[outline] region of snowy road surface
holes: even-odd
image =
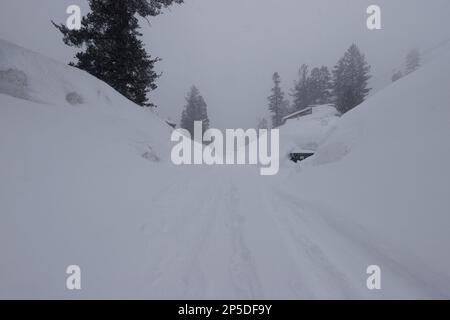
[[[167,185],[154,200],[154,208],[146,223],[139,228],[148,244],[145,254],[149,256],[148,281],[143,284],[148,295],[153,298],[238,298],[242,299],[287,298],[357,298],[444,297],[448,279],[429,270],[411,255],[394,248],[350,221],[337,218],[332,211],[310,202],[300,200],[295,191],[285,188],[275,179],[259,176],[255,167],[203,168],[192,168]],[[376,264],[382,268],[382,291],[369,291],[366,286],[366,267]],[[212,188],[211,184],[219,182],[218,187]],[[428,275],[426,282],[423,278],[424,273]]]
[[[153,186],[150,192],[128,185],[129,195],[122,194],[124,189],[100,191],[100,198],[80,189],[74,199],[50,202],[30,199],[27,190],[22,190],[22,200],[31,201],[36,214],[27,214],[27,223],[23,224],[25,208],[19,208],[8,217],[2,226],[5,238],[10,230],[10,242],[2,242],[3,254],[0,297],[53,298],[89,298],[268,299],[320,298],[324,299],[347,298],[437,298],[448,297],[448,278],[429,267],[411,253],[370,233],[362,227],[324,207],[305,199],[294,189],[285,186],[282,177],[260,177],[258,168],[246,166],[218,167],[176,167],[161,165],[158,175],[154,172],[150,175]],[[70,291],[65,288],[65,268],[72,264],[80,265],[82,272],[82,291]],[[366,286],[366,268],[370,265],[380,265],[382,272],[382,290],[369,291]],[[60,191],[57,182],[51,182],[54,187],[38,193],[37,199],[52,196],[57,200]],[[135,201],[136,207],[130,206]]]

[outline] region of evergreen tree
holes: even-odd
[[[275,72],[273,76],[274,86],[272,89],[272,94],[268,97],[269,103],[269,110],[272,114],[272,127],[277,127],[281,125],[283,117],[287,114],[287,110],[290,103],[285,99],[285,95],[280,86],[281,82],[281,79],[278,73],[279,72]]]
[[[364,56],[356,45],[354,43],[347,51],[344,56],[344,57],[339,60],[333,71],[333,94],[335,98],[335,106],[338,111],[343,114],[352,109],[363,102],[370,91],[368,84],[370,67],[366,61]]]
[[[62,33],[65,44],[84,49],[76,54],[77,62],[69,64],[84,70],[107,83],[130,100],[141,106],[155,106],[148,102],[147,94],[152,90],[156,89],[156,80],[160,75],[154,71],[154,65],[160,58],[153,58],[145,52],[144,43],[139,39],[142,35],[139,31],[138,15],[144,17],[160,15],[162,9],[174,3],[180,3],[184,0],[89,0],[91,11],[82,20],[82,26],[80,30],[70,30],[63,24],[58,25],[52,22]]]
[[[407,75],[417,70],[420,66],[421,61],[421,57],[420,53],[417,49],[413,49],[407,54],[406,59],[406,69],[405,71],[406,75]]]
[[[260,129],[269,129],[269,125],[267,119],[265,118],[263,118],[259,120],[257,128]]]
[[[311,89],[311,80],[310,80],[308,67],[305,63],[300,67],[299,74],[299,80],[295,82],[293,91],[291,95],[293,98],[293,111],[299,111],[309,107],[313,99]]]
[[[191,89],[186,98],[187,103],[184,108],[181,119],[180,127],[189,131],[192,137],[194,136],[194,121],[202,121],[202,135],[209,127],[209,120],[207,110],[207,105],[200,93],[200,91],[194,86],[192,86]]]
[[[321,74],[320,73],[320,69],[316,67],[311,70],[311,71],[308,88],[309,93],[307,94],[309,95],[311,104],[316,104],[319,99],[320,98],[322,93],[320,79]]]
[[[399,71],[395,71],[392,77],[392,82],[396,82],[397,81],[403,77],[403,74],[401,70],[397,70]]]
[[[332,97],[332,92],[331,94],[332,89],[331,74],[327,66],[322,66],[320,69],[319,83],[320,93],[319,98],[317,102],[319,104],[326,104],[331,103]]]
[[[320,105],[329,103],[331,94],[330,92],[331,88],[331,83],[330,78],[331,80],[330,72],[326,66],[322,66],[321,68],[314,68],[311,72],[311,74],[308,81],[309,85],[307,86],[309,99],[311,104],[316,104]]]

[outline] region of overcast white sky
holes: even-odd
[[[378,89],[388,84],[394,68],[400,67],[407,51],[414,46],[425,50],[450,37],[450,0],[249,0],[187,0],[184,5],[171,7],[164,15],[151,19],[151,27],[145,22],[143,26],[144,39],[150,53],[164,59],[156,68],[165,74],[159,81],[159,88],[153,95],[152,100],[158,104],[160,114],[178,120],[184,105],[184,97],[192,84],[197,85],[208,104],[212,126],[220,128],[251,127],[256,125],[257,119],[267,114],[267,97],[272,86],[271,75],[277,70],[282,77],[284,89],[288,92],[297,76],[297,70],[303,62],[311,66],[326,65],[331,68],[351,43],[355,43],[365,52],[373,72],[372,86]],[[74,50],[63,45],[60,34],[49,24],[51,19],[61,23],[66,20],[65,8],[71,4],[79,4],[85,13],[88,9],[87,0],[0,0],[0,37],[67,63],[73,58]],[[378,4],[382,10],[382,31],[369,31],[366,27],[366,9],[371,4]]]

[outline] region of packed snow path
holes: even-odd
[[[242,299],[287,298],[356,298],[445,297],[448,280],[427,269],[409,253],[399,251],[350,221],[339,219],[328,209],[301,199],[295,190],[288,190],[275,179],[259,176],[256,169],[250,167],[202,168],[186,170],[154,197],[154,207],[145,224],[140,227],[149,246],[144,254],[149,256],[148,281],[142,284],[150,298],[238,298]],[[382,268],[382,291],[369,291],[366,286],[366,267],[376,264]],[[431,282],[422,280],[422,274],[434,275]]]
[[[436,298],[449,297],[448,287],[449,279],[430,268],[411,253],[370,233],[362,227],[322,206],[302,198],[298,192],[285,186],[282,177],[260,177],[258,168],[247,166],[217,167],[177,167],[161,165],[159,172],[152,171],[149,182],[152,192],[132,186],[125,203],[121,199],[119,190],[116,197],[92,198],[88,204],[78,200],[88,197],[81,189],[75,199],[54,202],[51,209],[44,201],[29,200],[38,214],[29,216],[25,224],[20,214],[11,214],[3,228],[14,231],[14,240],[3,243],[2,280],[0,296],[28,298],[127,298],[224,299],[371,298]],[[82,272],[82,291],[70,291],[65,288],[65,268],[72,264],[80,265]],[[369,291],[366,286],[368,265],[380,265],[382,272],[382,290]],[[33,196],[47,198],[50,191],[57,199],[59,188],[56,182],[54,187],[40,195],[33,191]],[[71,201],[77,202],[77,212],[64,209]],[[28,190],[22,190],[23,199],[29,199]],[[105,208],[114,208],[116,213],[107,212]],[[122,205],[136,202],[136,207]]]

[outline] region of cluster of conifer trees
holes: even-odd
[[[272,118],[272,126],[276,127],[282,124],[282,118],[291,113],[302,110],[311,106],[326,104],[333,104],[340,113],[343,114],[352,109],[364,101],[365,97],[369,94],[368,81],[370,78],[370,67],[367,62],[364,55],[355,44],[352,44],[341,59],[340,59],[331,72],[326,66],[313,68],[310,72],[308,65],[304,64],[299,68],[299,78],[294,84],[291,95],[292,99],[292,103],[290,104],[280,86],[281,79],[277,71],[273,76],[274,86],[272,90],[272,94],[268,97],[269,103],[269,108]]]

